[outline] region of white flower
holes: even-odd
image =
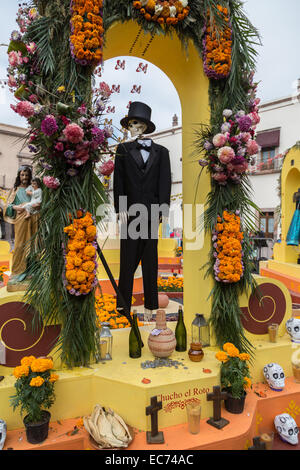
[[[182,5],[184,8],[188,6],[188,0],[179,0]]]
[[[140,0],[141,2],[141,4],[143,7],[147,5],[146,4],[148,3],[148,0]]]
[[[159,16],[163,9],[163,6],[161,5],[156,5],[155,8],[155,15]]]
[[[232,110],[228,109],[224,109],[223,114],[223,115],[225,118],[229,118],[233,113]]]
[[[170,13],[170,17],[175,17],[177,12],[177,11],[175,6],[171,6],[169,7]]]

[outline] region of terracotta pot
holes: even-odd
[[[188,352],[189,359],[194,362],[199,362],[203,359],[204,355],[204,353],[202,347],[202,343],[196,342],[192,343],[191,342],[190,348]]]
[[[233,414],[240,414],[244,411],[244,407],[246,396],[246,392],[244,392],[244,395],[240,398],[233,398],[231,394],[228,390],[226,390],[228,394],[228,398],[224,400],[225,409],[229,412]]]
[[[27,416],[25,417],[23,421],[25,426],[26,432],[26,437],[28,442],[33,444],[37,444],[42,442],[48,437],[49,425],[51,415],[48,411],[44,410],[42,412],[42,419],[40,422],[36,423],[28,423],[26,420]]]
[[[158,304],[160,309],[163,309],[167,307],[169,303],[169,299],[168,295],[167,295],[163,293],[159,293],[158,296]]]
[[[156,357],[160,357],[162,358],[170,356],[175,349],[176,345],[176,340],[174,332],[166,326],[166,315],[164,310],[158,309],[156,316],[156,328],[152,330],[148,338],[148,346],[152,354]]]

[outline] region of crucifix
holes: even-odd
[[[151,397],[151,405],[146,407],[146,415],[151,415],[151,432],[149,431],[148,430],[146,434],[147,438],[147,443],[150,444],[157,444],[164,443],[164,437],[163,432],[159,432],[158,429],[158,411],[162,409],[162,401],[158,402],[157,400],[157,396],[153,396],[155,397]]]
[[[266,450],[266,444],[263,442],[261,440],[259,436],[253,438],[253,446],[249,447],[248,450]]]
[[[217,428],[217,429],[221,429],[228,424],[229,424],[229,421],[221,417],[221,401],[227,398],[227,392],[222,392],[219,386],[214,386],[213,389],[213,393],[208,393],[207,396],[207,401],[213,401],[213,418],[211,418],[206,422],[209,424]]]

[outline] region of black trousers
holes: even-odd
[[[120,272],[118,286],[121,293],[128,308],[131,309],[133,288],[134,276],[136,269],[141,261],[143,279],[144,295],[144,307],[151,310],[158,309],[158,289],[157,285],[158,269],[158,254],[157,250],[158,242],[158,230],[159,222],[153,222],[149,221],[141,222],[148,225],[148,237],[146,238],[142,235],[136,239],[132,238],[132,234],[130,228],[131,218],[127,224],[123,224],[121,228],[120,259]],[[123,307],[117,295],[117,308]],[[152,229],[152,239],[151,236],[151,227]],[[142,230],[137,230],[141,232]]]

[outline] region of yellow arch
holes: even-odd
[[[194,206],[194,202],[199,166],[195,158],[191,158],[195,137],[194,130],[199,123],[209,123],[210,115],[209,98],[208,94],[209,82],[203,71],[203,62],[191,40],[188,49],[188,55],[182,50],[182,46],[176,35],[172,37],[155,35],[146,52],[142,55],[151,38],[150,34],[141,33],[133,48],[139,29],[138,24],[132,20],[125,23],[116,23],[111,26],[106,34],[106,45],[104,49],[104,61],[119,56],[133,56],[143,58],[159,67],[169,78],[173,82],[180,99],[182,110],[182,167],[183,189],[183,205],[189,204]],[[190,325],[195,313],[204,313],[207,318],[210,314],[210,302],[205,301],[212,287],[212,281],[203,279],[204,272],[199,269],[207,260],[210,242],[207,238],[202,247],[197,246],[192,247],[193,239],[184,239],[184,299],[185,317],[187,328],[190,329]],[[203,173],[199,187],[196,203],[203,204],[210,189],[209,176]],[[186,223],[183,228],[187,234],[197,227],[195,210],[193,210],[193,223],[189,231]],[[153,92],[159,84],[153,83]]]

